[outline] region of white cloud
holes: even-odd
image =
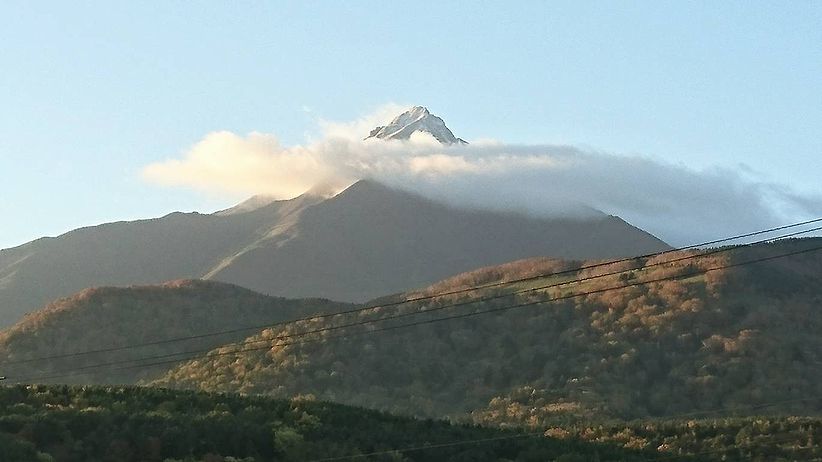
[[[320,118],[318,121],[320,128],[325,138],[337,138],[360,141],[367,136],[371,130],[378,126],[386,124],[399,114],[406,110],[407,106],[400,105],[395,103],[389,103],[379,107],[369,114],[348,122],[332,121]]]
[[[388,105],[369,115],[348,123],[321,121],[322,139],[295,146],[282,146],[273,135],[253,133],[243,137],[226,131],[211,133],[178,158],[146,166],[144,176],[149,180],[166,185],[190,187],[205,191],[251,194],[262,193],[281,198],[294,197],[316,186],[333,184],[342,187],[362,178],[370,178],[463,206],[522,211],[539,215],[581,213],[591,207],[619,216],[677,245],[756,229],[822,213],[819,198],[801,196],[786,186],[767,183],[745,171],[718,168],[700,171],[659,162],[649,158],[619,156],[580,150],[569,146],[539,145],[514,145],[488,140],[464,146],[442,146],[429,136],[415,136],[407,141],[362,140],[372,128],[386,123],[404,109],[398,105]]]
[[[334,174],[323,160],[318,158],[309,150],[299,147],[283,148],[274,136],[254,132],[244,137],[224,131],[209,134],[185,153],[183,157],[149,165],[144,170],[144,176],[151,181],[166,185],[192,187],[199,190],[249,194],[264,193],[284,198],[296,196],[317,184],[332,178]]]
[[[450,175],[462,173],[477,173],[481,170],[479,166],[468,161],[462,156],[455,155],[435,154],[430,155],[411,157],[408,162],[411,172],[418,174],[424,174],[429,173],[432,175]]]

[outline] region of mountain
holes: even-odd
[[[260,196],[235,208],[213,214],[175,213],[155,219],[113,223],[79,229],[55,238],[43,238],[12,249],[0,251],[0,327],[10,325],[25,314],[51,301],[90,287],[158,284],[169,280],[202,278],[231,283],[272,295],[291,297],[320,297],[348,301],[360,301],[429,284],[447,276],[483,266],[539,255],[567,258],[606,258],[641,254],[668,248],[667,244],[615,217],[602,214],[586,218],[537,218],[518,214],[458,209],[370,181],[360,181],[334,197],[309,192],[292,200],[272,201]]]
[[[422,416],[468,416],[483,424],[549,425],[607,418],[632,419],[708,411],[722,414],[771,413],[807,414],[822,411],[819,401],[801,401],[822,394],[822,339],[818,334],[822,326],[822,252],[809,252],[822,246],[822,239],[805,239],[726,249],[723,253],[680,252],[604,268],[582,269],[575,277],[583,278],[605,273],[612,275],[566,286],[539,288],[569,280],[568,274],[369,311],[267,329],[247,340],[271,347],[232,355],[237,345],[214,350],[220,355],[180,365],[154,384],[214,391],[238,391],[288,397],[305,392],[336,402]],[[456,276],[407,297],[441,292],[588,266],[591,262],[530,259]],[[301,332],[354,323],[361,323],[308,343],[294,344],[294,338]],[[699,271],[802,251],[807,253],[699,274]],[[560,301],[505,310],[501,308],[564,296]],[[422,322],[446,316],[462,316],[443,323]],[[488,297],[526,289],[532,290],[494,299]],[[461,305],[436,312],[431,310],[456,302]],[[413,323],[417,324],[379,332],[380,328]],[[766,408],[748,408],[758,403],[777,403]],[[498,310],[484,315],[464,316],[486,310]],[[639,281],[669,279],[641,286]],[[379,321],[399,313],[403,319]],[[289,342],[276,339],[289,334]]]
[[[248,330],[248,326],[262,326],[318,313],[327,313],[350,309],[351,305],[316,299],[291,300],[266,296],[230,284],[198,280],[179,280],[160,285],[122,288],[105,287],[84,290],[70,297],[55,301],[0,333],[0,374],[16,381],[32,377],[41,382],[78,383],[134,383],[143,378],[151,378],[191,355],[174,353],[192,351],[205,351],[232,342],[241,340],[262,327]],[[151,357],[160,364],[153,367],[133,367],[136,359]],[[96,364],[118,362],[116,367],[95,368]],[[181,337],[193,337],[176,341],[165,340]],[[227,331],[231,331],[217,336],[207,334]],[[132,345],[145,345],[138,348],[121,348]],[[59,376],[52,379],[41,379],[53,375]],[[95,354],[74,354],[91,351]]]
[[[387,140],[408,140],[414,132],[420,132],[429,134],[441,143],[446,145],[461,144],[468,144],[465,140],[456,137],[446,125],[443,120],[435,115],[431,114],[427,108],[420,106],[414,106],[405,112],[399,115],[395,118],[387,125],[374,128],[366,139],[373,138]]]

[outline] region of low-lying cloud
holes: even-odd
[[[822,214],[820,198],[799,195],[786,186],[753,179],[743,171],[723,168],[696,170],[643,157],[620,156],[557,145],[519,145],[488,141],[475,142],[469,145],[443,146],[430,136],[417,133],[408,141],[362,140],[371,128],[388,120],[403,109],[392,106],[351,123],[321,122],[322,138],[295,146],[282,146],[274,135],[257,133],[242,136],[229,132],[211,132],[179,158],[149,165],[143,172],[146,179],[165,185],[189,187],[212,193],[265,194],[282,199],[291,198],[317,187],[341,189],[359,179],[369,178],[459,206],[518,211],[540,215],[589,215],[595,209],[618,216],[677,245],[748,231]]]

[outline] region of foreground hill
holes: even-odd
[[[584,428],[556,428],[527,434],[488,428],[451,425],[441,421],[422,421],[302,398],[289,401],[233,395],[220,395],[145,388],[16,386],[0,388],[0,453],[4,462],[85,462],[89,461],[148,462],[310,461],[314,460],[437,461],[498,461],[543,462],[692,460],[713,461],[777,461],[816,460],[822,453],[816,442],[822,437],[822,420],[812,418],[781,418],[767,417],[673,421],[645,421],[624,425],[600,425]],[[425,445],[428,449],[404,450]],[[366,458],[363,454],[380,453]]]
[[[150,377],[189,355],[168,356],[173,353],[212,348],[247,337],[253,330],[240,330],[219,335],[206,334],[251,326],[264,326],[275,322],[321,312],[337,312],[351,306],[320,299],[291,300],[266,296],[233,285],[211,281],[183,280],[156,286],[87,289],[70,297],[59,300],[32,314],[0,334],[0,375],[8,376],[10,380],[71,383],[133,383],[143,377]],[[131,367],[139,364],[133,359],[158,356],[166,363],[155,367]],[[96,364],[118,362],[117,366],[103,369],[92,367]],[[196,336],[185,341],[163,342],[167,339]],[[72,356],[71,353],[104,350],[97,353]],[[139,348],[119,348],[136,344],[148,344]],[[56,374],[60,375],[51,380],[46,377]]]
[[[781,402],[766,411],[802,414],[820,411],[820,403],[790,401],[822,394],[822,338],[818,334],[822,325],[822,251],[696,275],[698,271],[822,246],[820,238],[751,246],[684,261],[674,261],[700,252],[670,254],[633,263],[580,271],[580,278],[622,269],[628,272],[575,285],[542,289],[437,312],[431,310],[457,300],[463,302],[505,291],[520,290],[560,282],[556,278],[364,312],[269,329],[249,339],[271,348],[234,354],[241,346],[227,346],[214,351],[220,354],[181,365],[156,382],[161,385],[216,391],[236,391],[286,397],[309,392],[323,399],[417,415],[458,416],[474,411],[473,418],[484,423],[545,424],[593,418],[634,418],[713,410],[744,413],[752,403]],[[589,263],[534,259],[468,273],[433,286],[433,292],[577,267]],[[594,293],[551,303],[381,332],[383,327],[487,310],[668,277],[676,279]],[[362,325],[305,337],[310,342],[298,344],[277,337],[344,324],[377,320],[398,312],[409,316],[403,319]]]
[[[450,275],[479,267],[539,255],[567,258],[606,258],[641,254],[667,248],[663,242],[615,217],[597,213],[581,219],[538,219],[516,214],[476,211],[454,208],[368,181],[360,181],[332,199],[310,193],[288,201],[270,201],[261,197],[224,212],[209,215],[175,213],[158,219],[116,223],[80,229],[55,238],[44,238],[13,249],[0,251],[0,327],[10,325],[27,312],[88,287],[155,284],[174,279],[203,278],[232,283],[267,294],[291,297],[325,297],[337,300],[358,301],[427,285]]]
[[[242,461],[273,461],[356,460],[369,453],[382,453],[367,459],[386,461],[600,461],[642,461],[655,453],[622,449],[610,444],[597,444],[568,439],[556,439],[485,428],[450,425],[441,421],[421,421],[327,403],[302,400],[288,401],[143,388],[120,388],[17,386],[0,389],[0,453],[4,462],[71,462],[104,461],[130,462],[191,461],[215,462]],[[430,449],[402,451],[396,449],[440,445]]]

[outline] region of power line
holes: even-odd
[[[674,276],[601,289],[545,300],[476,312],[402,325],[386,327],[380,330],[389,330],[442,321],[467,317],[521,307],[553,302],[558,300],[578,297],[612,290],[616,290],[669,280],[673,280],[733,267],[738,267],[821,250],[822,246],[813,248],[726,265]],[[543,435],[543,432],[537,432],[507,436],[454,442],[377,452],[360,455],[321,459],[318,461],[346,460],[396,452],[406,452],[446,447],[497,441],[505,439],[523,438],[533,436]],[[705,451],[697,453],[657,458],[649,460],[668,460],[729,451],[737,448],[724,448],[719,450]],[[776,403],[782,403],[814,400],[820,398],[808,398],[801,400],[784,400]],[[761,403],[750,407],[755,408],[769,407],[775,404]],[[233,352],[225,352],[229,354],[242,354],[253,349],[246,349]],[[687,415],[704,414],[711,411],[698,411]],[[346,334],[333,338],[347,337],[352,334]],[[143,364],[136,367],[145,367],[151,364]],[[372,333],[375,331],[367,331],[363,333]],[[308,341],[293,343],[309,343]],[[813,448],[797,448],[804,450]],[[368,321],[360,324],[365,324],[373,321]],[[144,358],[140,360],[152,359]],[[289,344],[280,344],[284,346]]]
[[[290,343],[271,344],[275,339],[258,340],[252,343],[269,342],[262,347],[244,348],[239,350],[214,352],[210,350],[205,354],[199,354],[191,357],[112,368],[111,370],[124,370],[170,364],[197,359],[211,359],[221,356],[238,356],[248,352],[265,350],[277,346],[282,347],[301,344],[320,342],[338,338],[343,338],[361,335],[368,335],[376,333],[452,320],[468,318],[486,314],[507,311],[518,308],[533,306],[634,287],[696,276],[720,270],[750,265],[822,250],[821,246],[806,249],[694,271],[687,273],[603,288],[546,299],[437,318],[390,326],[352,333],[346,333],[328,338],[319,338],[295,341]],[[114,366],[142,361],[149,361],[192,353],[202,353],[204,350],[193,352],[184,352],[96,364],[81,367],[55,371],[57,374],[42,376],[25,376],[17,379],[18,382],[25,380],[43,380],[80,375],[86,370],[109,366]],[[398,316],[356,322],[343,325],[303,332],[290,336],[300,337],[316,333],[370,324],[400,317]],[[429,313],[440,308],[435,308],[415,313]],[[402,316],[410,315],[405,312]]]
[[[518,439],[532,437],[544,437],[547,429],[538,431],[488,438],[482,438],[470,440],[456,440],[449,442],[430,445],[422,445],[378,451],[362,454],[314,459],[308,462],[326,462],[357,459],[396,453],[416,452],[424,450],[475,444],[480,444],[498,441]],[[744,446],[738,445],[733,448],[726,448],[702,451],[697,453],[672,455],[644,459],[647,461],[671,460],[734,450],[761,444],[762,443],[751,443]],[[743,408],[757,409],[793,402],[804,402],[822,399],[822,395],[810,398],[776,401],[747,406]],[[658,416],[650,417],[654,421],[671,420],[694,415],[694,413],[684,413],[665,416]],[[772,441],[771,444],[775,444],[794,441],[800,435]],[[728,409],[718,408],[710,411],[701,411],[702,414],[723,412]],[[794,448],[804,450],[818,448],[815,446],[810,447]]]
[[[648,459],[650,461],[659,461],[680,459],[686,457],[692,457],[713,454],[754,447],[763,444],[760,442],[753,442],[743,445],[736,445],[730,448],[722,448],[707,450],[689,454],[683,454],[666,456]],[[790,442],[795,440],[797,437],[788,437],[770,441],[771,445]],[[812,447],[798,448],[799,449],[815,449],[819,446],[810,446]]]
[[[443,443],[428,445],[423,445],[398,449],[386,450],[347,456],[341,456],[318,459],[313,459],[308,462],[325,462],[343,460],[350,460],[388,454],[413,452],[425,450],[467,445],[480,444],[508,440],[517,439],[540,436],[544,436],[544,432],[533,432],[531,433],[522,433],[514,435],[510,435],[469,440],[460,440]]]
[[[584,270],[656,257],[670,253],[714,245],[765,234],[815,223],[822,222],[822,217],[805,221],[742,234],[738,235],[704,242],[647,254],[581,266],[577,268],[546,274],[537,275],[506,281],[500,281],[436,294],[407,299],[403,301],[383,304],[376,307],[385,307],[404,303],[420,301],[446,296],[455,295],[467,292],[535,280],[567,274],[573,274]],[[816,231],[822,228],[816,228],[798,233],[802,234]]]
[[[420,301],[466,293],[472,291],[504,286],[569,274],[578,273],[584,270],[597,268],[664,255],[670,253],[774,232],[820,222],[822,218],[815,219],[743,234],[641,256],[581,266],[572,269],[481,285],[412,298],[400,301],[368,306],[349,310],[308,316],[269,324],[245,327],[189,336],[184,336],[150,342],[100,349],[54,355],[20,360],[0,362],[0,366],[21,364],[119,351],[204,338],[251,330],[261,330],[295,323],[369,311]],[[694,255],[689,255],[675,259],[653,263],[642,268],[618,271],[589,276],[572,280],[500,294],[490,295],[466,301],[454,303],[428,310],[404,314],[396,317],[406,317],[437,310],[475,304],[535,291],[583,282],[620,274],[707,256],[732,251],[736,247],[725,247]],[[822,226],[764,239],[747,244],[746,246],[787,238],[822,230]],[[184,352],[168,355],[167,357],[204,352],[208,349]],[[293,336],[283,336],[288,339]],[[380,320],[393,318],[387,317]]]
[[[376,319],[320,328],[291,334],[281,335],[270,339],[260,340],[249,340],[225,344],[220,347],[240,346],[264,343],[291,338],[297,338],[312,334],[341,330],[349,327],[420,315],[489,301],[561,286],[573,284],[639,270],[637,269],[629,269],[589,276],[573,280],[525,289],[507,293],[477,298],[466,301],[449,304],[423,310],[391,315]],[[685,256],[676,259],[659,262],[644,266],[641,271],[658,266],[705,257],[716,254],[733,250],[735,248],[721,248],[705,253]],[[179,356],[193,355],[211,352],[214,348],[176,352],[154,356],[150,359],[173,358]],[[121,360],[76,368],[70,370],[86,370],[104,366],[121,364],[125,362],[137,362],[143,360],[139,358],[127,360]],[[784,238],[815,231],[822,230],[822,227],[786,234],[778,238]],[[162,364],[185,360],[185,358],[179,358]],[[774,238],[770,238],[756,243],[768,242]]]
[[[470,440],[457,440],[452,442],[429,445],[422,445],[404,448],[378,451],[362,454],[331,457],[319,459],[313,459],[308,462],[327,462],[359,459],[382,455],[388,455],[398,453],[416,452],[425,450],[469,445],[489,443],[498,441],[518,439],[534,437],[545,437],[544,432],[531,432],[493,438],[486,438]],[[736,445],[730,448],[723,448],[690,453],[650,458],[642,458],[646,461],[655,461],[672,460],[684,458],[691,458],[699,456],[731,451],[762,445],[762,442],[754,442],[744,445]],[[771,441],[770,444],[777,444],[795,441],[796,437],[792,437]],[[792,451],[816,449],[820,446],[807,446],[809,447],[791,448]]]
[[[755,260],[698,271],[687,274],[647,281],[643,281],[621,286],[613,287],[559,297],[553,299],[543,300],[470,313],[403,324],[355,333],[348,333],[332,337],[330,339],[375,333],[403,328],[468,317],[489,313],[569,299],[615,290],[644,285],[651,283],[690,277],[708,272],[796,255],[822,249],[819,247]],[[258,343],[268,343],[263,347],[248,348],[227,352],[220,352],[145,364],[141,364],[118,368],[113,370],[123,370],[176,363],[188,360],[210,357],[242,354],[246,352],[268,349],[273,346],[271,342],[287,338],[298,338],[313,334],[363,325],[420,314],[429,313],[452,307],[448,305],[423,311],[402,314],[371,320],[360,321],[347,324],[306,331],[270,339],[260,340],[224,345],[223,348],[234,345],[240,346]],[[192,354],[211,353],[214,349],[172,353],[142,358],[115,361],[68,369],[54,372],[72,372],[66,375],[50,376],[39,378],[47,379],[78,375],[82,375],[79,371],[148,360],[154,360]],[[299,341],[275,345],[280,347],[329,340],[324,338]]]
[[[589,276],[584,278],[525,289],[499,295],[487,296],[462,302],[444,305],[422,311],[416,311],[387,316],[377,319],[333,326],[279,336],[271,339],[236,342],[223,345],[220,347],[240,346],[263,343],[271,343],[272,341],[303,337],[312,334],[339,330],[363,324],[369,324],[394,319],[420,315],[457,307],[469,305],[512,296],[519,294],[587,281],[613,275],[622,274],[636,269],[630,269]],[[703,254],[689,255],[677,259],[660,262],[644,266],[642,270],[657,266],[709,256],[714,254],[733,250],[733,248],[720,248]],[[131,362],[138,362],[146,359],[141,358],[127,359],[72,368],[65,371],[75,372]],[[154,360],[201,354],[211,352],[214,348],[184,351],[165,354],[149,357]],[[814,231],[822,228],[822,227],[791,233],[777,237],[783,238]],[[172,363],[181,361],[187,358],[177,358],[170,361],[164,361],[160,363],[152,363],[155,365]],[[760,242],[770,241],[775,238],[770,238]],[[256,349],[248,349],[253,352]]]

